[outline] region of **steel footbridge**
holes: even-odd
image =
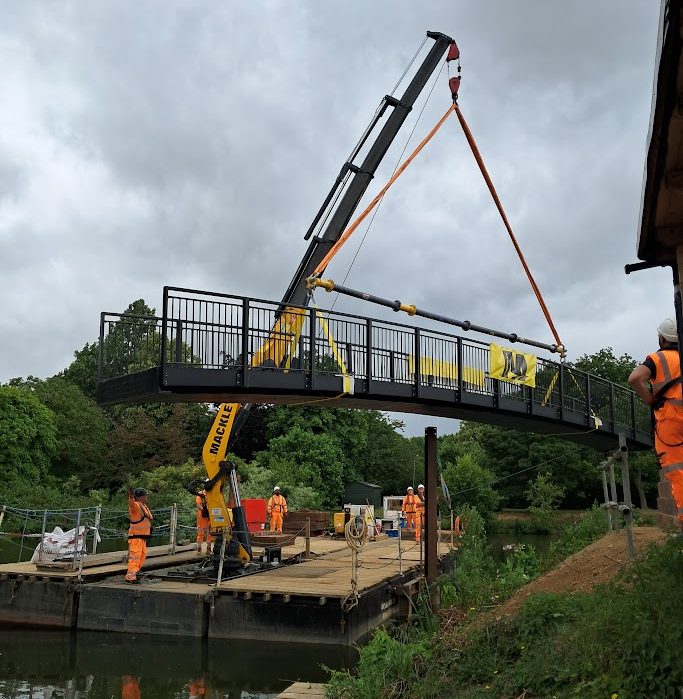
[[[532,432],[558,435],[601,450],[615,449],[617,435],[624,433],[631,448],[644,449],[652,446],[650,409],[631,390],[561,363],[537,357],[534,387],[490,377],[490,345],[461,335],[304,306],[166,286],[160,317],[102,313],[97,398],[99,405],[151,402],[223,402],[308,405],[415,413],[482,422]],[[297,322],[290,326],[281,322],[284,313],[295,314]]]

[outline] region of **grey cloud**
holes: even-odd
[[[633,260],[650,104],[658,14],[657,3],[634,1],[624,13],[616,3],[464,2],[352,1],[341,3],[27,3],[11,5],[11,18],[0,30],[0,95],[6,107],[0,115],[0,380],[19,374],[51,375],[68,364],[72,351],[96,336],[99,310],[119,310],[139,296],[159,307],[162,285],[175,284],[275,298],[281,294],[306,246],[302,236],[343,161],[382,97],[391,87],[428,28],[450,32],[458,41],[464,58],[461,103],[534,273],[573,356],[610,345],[639,357],[651,347],[654,320],[672,313],[670,280],[663,271],[625,278],[622,264]],[[348,278],[350,285],[418,303],[425,308],[545,339],[550,335],[456,122],[453,118],[388,194]],[[411,139],[412,148],[449,105],[444,73]],[[373,195],[391,173],[421,107],[419,103],[367,193]],[[360,240],[355,238],[328,269],[331,277],[343,279]],[[336,308],[382,316],[382,312],[340,299]]]

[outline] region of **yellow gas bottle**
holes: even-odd
[[[335,512],[333,518],[335,534],[343,535],[345,526],[345,512]]]

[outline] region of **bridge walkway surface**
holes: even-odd
[[[484,422],[510,428],[565,437],[600,450],[615,450],[618,434],[624,433],[631,449],[649,449],[652,445],[650,408],[629,389],[561,363],[538,357],[533,386],[490,378],[490,344],[434,330],[331,311],[217,293],[165,287],[162,316],[102,313],[97,398],[101,405],[150,402],[220,402],[311,405],[414,413]],[[285,312],[292,322],[281,322]]]

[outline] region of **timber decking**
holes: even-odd
[[[330,546],[329,553],[293,566],[285,566],[253,575],[229,578],[216,588],[219,593],[271,595],[314,596],[323,600],[327,598],[343,598],[351,593],[351,551],[344,542],[338,542],[343,544],[343,548]],[[398,555],[398,544],[396,539],[386,539],[380,541],[368,542],[359,555],[358,588],[361,593],[401,574],[401,566]],[[420,562],[419,544],[402,542],[402,573],[416,572]],[[439,546],[439,555],[445,555],[450,547],[442,542]]]

